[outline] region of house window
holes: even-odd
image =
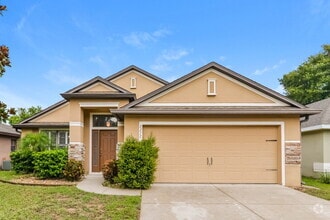
[[[69,143],[69,131],[67,130],[42,130],[42,132],[46,133],[48,135],[50,142],[50,146],[52,146],[67,147],[67,146]]]
[[[115,117],[111,115],[93,115],[93,127],[117,127],[118,123],[118,119]]]
[[[207,95],[210,96],[215,96],[216,94],[216,79],[208,79],[207,82]]]
[[[131,83],[130,81],[130,87],[131,89],[135,89],[137,85],[137,79],[135,77],[131,77],[130,79]]]
[[[15,139],[11,139],[11,152],[14,152],[16,149],[17,144],[17,140]]]

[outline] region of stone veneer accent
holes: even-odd
[[[83,144],[82,143],[80,144],[71,144],[69,145],[68,154],[69,159],[73,159],[79,161],[84,161],[85,157],[85,149]]]
[[[288,164],[301,164],[301,144],[300,142],[296,142],[294,143],[285,143],[285,163]]]

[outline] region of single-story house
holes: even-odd
[[[308,107],[323,110],[320,114],[310,116],[309,120],[302,123],[301,127],[302,135],[302,175],[307,176],[319,177],[319,174],[325,172],[330,172],[330,98],[328,98],[323,100],[309,104]]]
[[[10,159],[10,154],[13,150],[14,152],[16,148],[17,139],[21,138],[20,137],[20,133],[15,130],[12,126],[5,124],[0,123],[0,170],[1,168],[2,170],[4,161],[9,161]]]
[[[154,75],[135,66],[131,66],[106,78],[96,77],[62,94],[63,100],[49,107],[14,127],[22,129],[22,135],[32,132],[47,131],[57,145],[68,145],[69,157],[83,161],[87,173],[99,173],[105,160],[115,159],[121,143],[130,135],[140,139],[153,135],[159,148],[159,158],[155,181],[163,183],[272,183],[295,186],[301,184],[301,156],[300,119],[319,112],[308,108],[274,91],[214,62],[212,62],[170,83]]]

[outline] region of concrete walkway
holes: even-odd
[[[77,188],[84,191],[93,193],[109,195],[118,195],[137,196],[141,196],[141,190],[120,189],[105,187],[102,184],[104,181],[102,174],[90,174],[85,177],[86,178],[79,183],[78,182]]]

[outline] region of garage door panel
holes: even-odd
[[[148,137],[151,132],[156,138],[156,143],[159,148],[159,159],[158,168],[156,172],[156,182],[179,182],[206,183],[210,182],[215,183],[278,183],[279,179],[278,151],[279,153],[278,127],[274,126],[188,126],[144,126],[143,131],[144,137]]]

